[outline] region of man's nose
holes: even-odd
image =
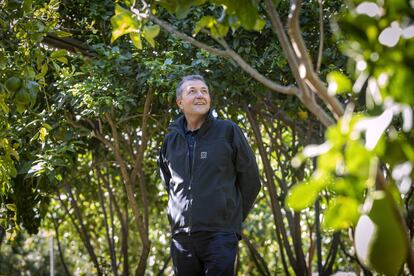
[[[201,91],[197,91],[196,96],[198,98],[203,98],[204,95],[203,94]]]

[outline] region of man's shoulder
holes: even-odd
[[[163,143],[164,144],[174,136],[177,134],[175,130],[173,130],[169,129],[165,134],[164,136]]]
[[[230,128],[238,127],[236,123],[229,119],[216,119],[215,121],[217,126],[223,127]]]

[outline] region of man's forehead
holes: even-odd
[[[185,81],[183,85],[185,87],[183,88],[187,88],[194,87],[201,88],[203,87],[208,88],[206,84],[201,80],[187,80],[189,81]]]

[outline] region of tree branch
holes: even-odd
[[[252,258],[261,275],[271,275],[266,262],[257,250],[248,237],[242,234],[242,239],[245,243],[246,244]]]
[[[272,29],[277,36],[281,44],[283,50],[287,57],[288,63],[290,67],[301,92],[297,94],[298,97],[305,106],[326,126],[334,124],[335,122],[315,101],[312,94],[311,94],[307,85],[301,75],[299,70],[298,61],[296,56],[285,32],[282,23],[274,5],[272,0],[265,0],[265,9],[271,21]]]
[[[320,68],[321,68],[323,49],[324,43],[324,33],[323,14],[323,0],[318,0],[319,4],[319,34],[320,32],[319,45],[318,56],[317,60],[316,71],[319,75],[320,72]]]
[[[89,233],[86,228],[78,205],[77,200],[73,194],[71,187],[67,183],[65,180],[63,183],[66,191],[69,196],[69,200],[75,213],[75,215],[79,222],[79,227],[81,227],[77,229],[84,242],[84,244],[97,270],[98,275],[102,275],[103,274],[99,265],[99,263],[90,239]],[[63,204],[63,201],[61,201],[65,208],[67,213],[70,214],[68,209],[67,209],[66,205]],[[75,226],[75,224],[74,220],[71,221],[73,222]],[[59,198],[60,200],[60,195]]]
[[[54,228],[56,236],[57,243],[60,259],[65,272],[67,276],[73,275],[69,272],[69,270],[65,261],[63,251],[60,240],[59,229],[59,225],[57,224],[56,220],[52,215],[52,221]]]
[[[244,107],[248,119],[254,134],[259,149],[259,153],[261,157],[262,161],[264,165],[264,170],[267,180],[265,184],[269,192],[270,199],[271,205],[270,204],[276,229],[280,231],[282,239],[278,239],[278,243],[281,251],[283,247],[285,249],[290,263],[294,269],[297,275],[298,273],[297,261],[294,257],[286,230],[283,221],[283,215],[281,210],[282,208],[278,201],[278,197],[273,178],[273,171],[271,167],[270,162],[266,154],[263,144],[262,138],[259,127],[256,120],[255,116],[247,106]]]
[[[342,106],[336,97],[329,95],[328,91],[324,83],[319,78],[314,70],[312,63],[311,58],[306,47],[302,36],[300,31],[299,20],[300,11],[301,5],[301,0],[292,0],[291,9],[288,19],[288,30],[292,43],[293,48],[300,63],[299,65],[300,77],[305,80],[305,81],[327,105],[335,117],[337,119],[344,114],[344,110]]]
[[[141,128],[141,144],[138,150],[137,158],[135,160],[131,175],[131,184],[135,183],[136,179],[136,176],[138,176],[142,202],[144,211],[144,221],[146,230],[148,234],[149,227],[148,223],[149,219],[149,214],[148,207],[149,209],[148,197],[145,180],[143,169],[143,160],[145,151],[147,147],[148,139],[148,122],[152,100],[153,94],[153,89],[150,88],[146,96],[146,100],[145,101],[143,114]]]
[[[105,117],[108,122],[109,123],[114,141],[114,154],[118,164],[121,170],[121,174],[123,178],[125,188],[127,193],[128,201],[131,206],[133,213],[135,217],[141,241],[143,246],[142,251],[138,265],[135,272],[136,275],[143,275],[145,271],[147,258],[149,254],[150,248],[150,243],[143,216],[141,211],[135,198],[133,187],[131,180],[126,164],[121,155],[119,141],[119,136],[116,125],[109,113],[105,113]]]
[[[173,26],[167,22],[158,18],[151,14],[150,13],[147,17],[147,18],[160,26],[164,29],[169,33],[174,35],[183,40],[192,44],[197,47],[207,51],[213,54],[224,57],[229,57],[228,53],[227,52],[210,46],[197,40],[190,36],[184,33],[179,31]]]
[[[118,275],[118,271],[116,261],[115,249],[115,245],[112,240],[110,235],[110,231],[108,223],[108,217],[106,209],[105,204],[103,193],[101,185],[101,181],[102,177],[98,167],[96,165],[96,158],[93,157],[93,169],[95,170],[97,178],[98,193],[99,203],[100,203],[103,215],[103,219],[108,245],[109,251],[110,253],[111,265],[113,273],[116,276]]]

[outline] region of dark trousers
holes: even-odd
[[[171,253],[175,275],[180,276],[195,276],[199,275],[218,276],[233,276],[235,260],[238,249],[238,238],[235,233],[219,232],[195,232],[190,235],[186,233],[180,233],[173,236],[171,244]]]

